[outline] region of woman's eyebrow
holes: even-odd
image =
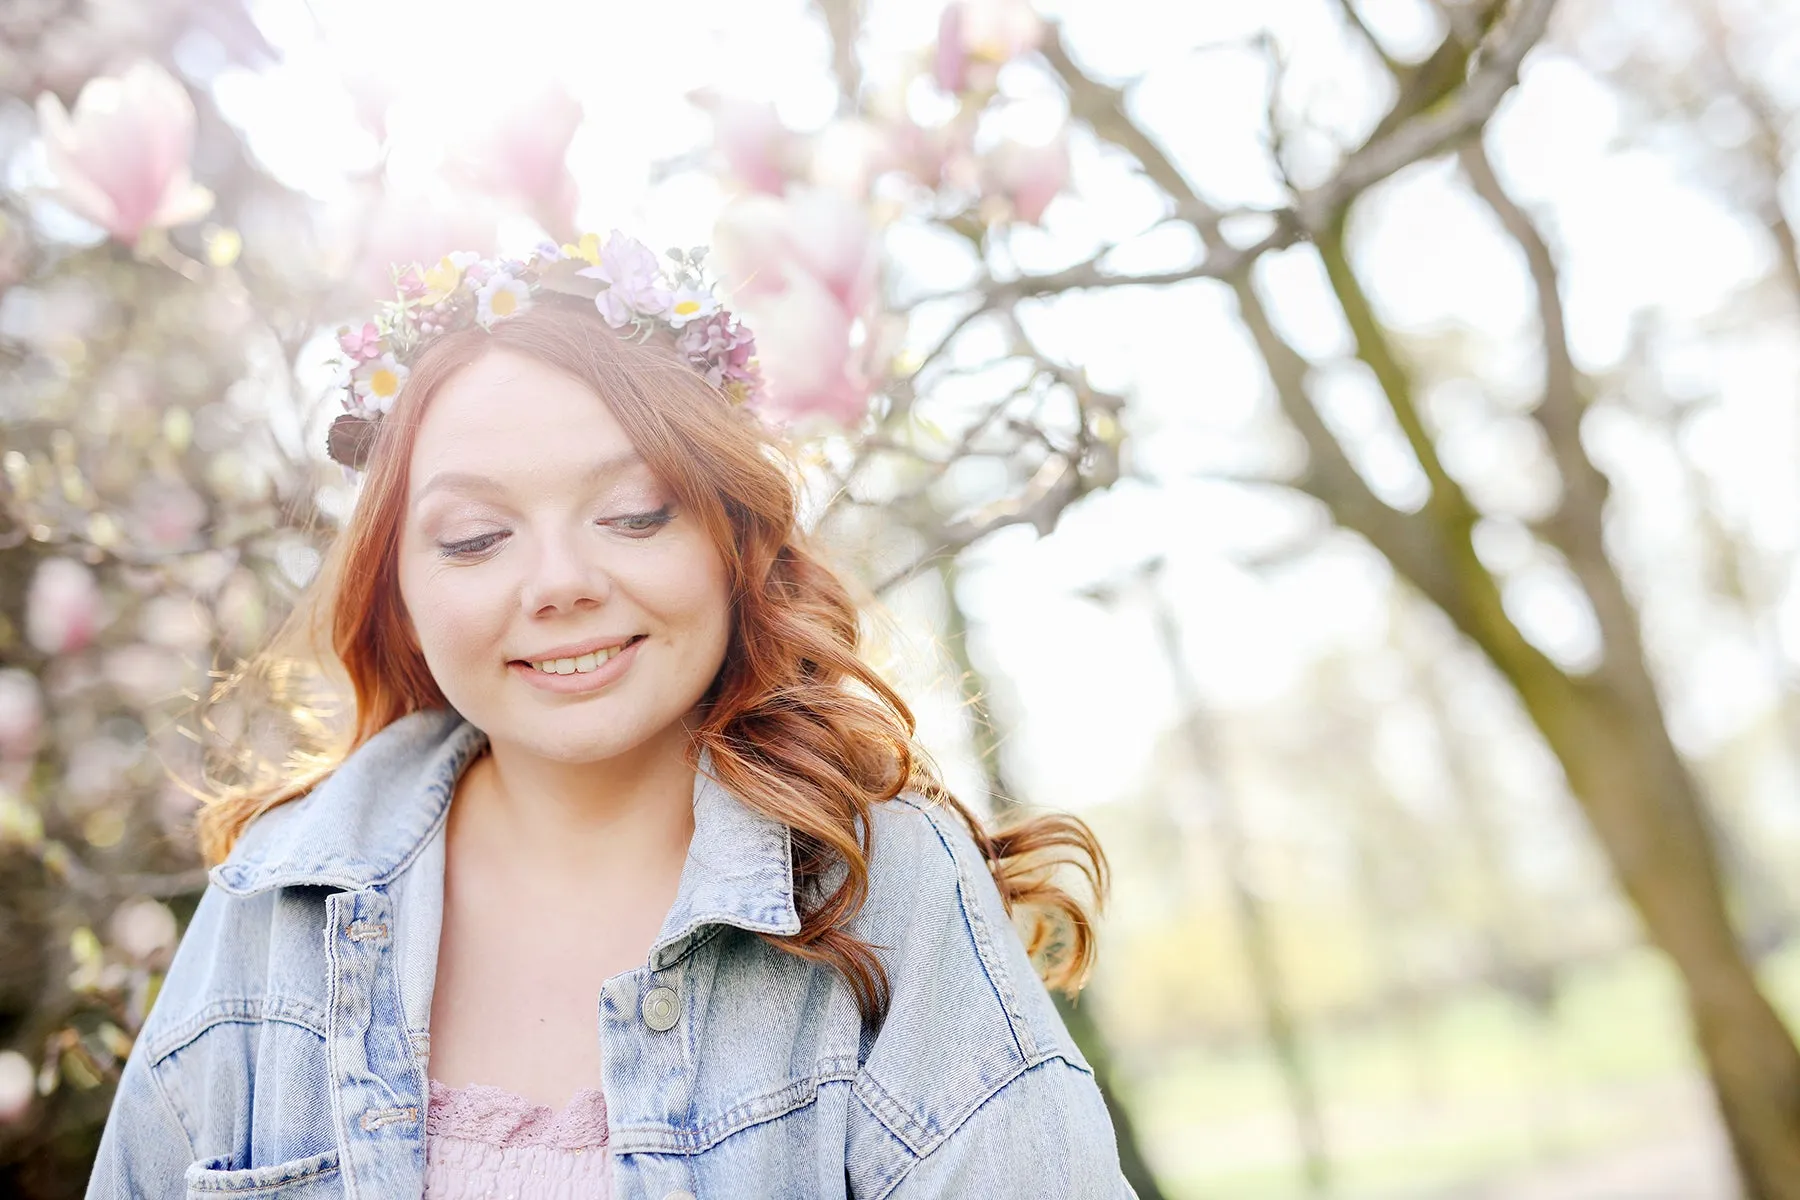
[[[505,488],[499,481],[488,476],[465,471],[447,470],[434,474],[415,494],[412,506],[416,509],[428,494],[441,490],[458,490],[491,493],[503,492]],[[589,483],[611,478],[646,465],[635,450],[629,450],[593,463],[584,474],[584,481]]]

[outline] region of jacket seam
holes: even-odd
[[[271,857],[279,860],[279,853],[235,864],[238,874],[251,877],[248,882],[233,884],[222,879],[225,869],[234,865],[228,861],[212,868],[208,877],[226,893],[236,896],[253,896],[272,889],[305,886],[322,886],[347,891],[364,891],[389,884],[409,867],[447,819],[456,783],[468,766],[480,753],[485,734],[478,731],[469,740],[448,779],[433,778],[427,790],[429,800],[437,810],[417,840],[389,865],[363,861],[348,873],[330,874],[321,869],[303,870],[291,868],[270,874]],[[450,725],[450,736],[457,736],[460,722]],[[309,793],[293,802],[298,803],[315,793]]]
[[[182,1023],[173,1027],[147,1044],[150,1064],[157,1065],[194,1042],[202,1035],[220,1024],[278,1022],[302,1028],[324,1040],[326,1021],[323,1015],[315,1016],[303,1001],[283,1000],[273,1007],[266,997],[212,1001]]]
[[[333,1130],[340,1151],[339,1170],[349,1195],[358,1195],[357,1179],[352,1164],[350,1132],[347,1125],[342,1092],[335,1084],[341,1077],[338,1039],[328,1033],[325,1039],[325,1052],[327,1067],[327,1092]],[[336,1016],[342,1003],[341,991],[342,965],[340,961],[340,941],[334,934],[337,918],[332,909],[337,896],[326,897],[326,928],[324,938],[326,954],[328,1015]]]
[[[856,1074],[852,1056],[837,1056],[821,1060],[812,1075],[739,1102],[702,1126],[689,1131],[673,1130],[664,1125],[614,1125],[609,1139],[615,1153],[672,1153],[688,1155],[702,1154],[745,1129],[777,1119],[816,1102],[819,1089],[825,1084],[852,1081]],[[619,1144],[629,1138],[630,1145]]]
[[[929,1149],[917,1154],[913,1161],[905,1166],[884,1190],[874,1196],[872,1200],[884,1200],[903,1184],[917,1168],[939,1150],[980,1111],[1022,1077],[1050,1062],[1058,1061],[1069,1068],[1085,1074],[1091,1074],[1072,1062],[1062,1052],[1051,1052],[1020,1069],[992,1089],[950,1128],[942,1134]]]
[[[190,1162],[196,1160],[199,1156],[186,1121],[164,1087],[156,1064],[146,1062],[146,1074],[152,1090],[166,1110],[181,1133],[188,1150],[188,1158]]]
[[[455,785],[478,755],[471,755],[464,759],[451,779],[446,783],[433,782],[432,788],[437,806],[437,812],[415,844],[386,872],[357,890],[384,889],[404,873],[432,841],[438,830],[447,822]]]
[[[691,939],[676,956],[659,966],[651,966],[652,972],[657,973],[673,969],[723,932],[728,922],[717,920],[704,920],[668,944],[673,946],[683,938]]]
[[[996,960],[992,933],[985,919],[971,906],[970,885],[964,863],[941,825],[938,815],[913,801],[901,799],[925,817],[950,859],[956,873],[958,905],[973,942],[984,973],[1006,1017],[1009,1030],[1022,1064],[1030,1064],[1036,1053],[1035,1038],[1026,1037],[1023,1017],[1018,1011],[1009,976]]]
[[[972,1105],[945,1130],[935,1132],[915,1119],[898,1099],[867,1070],[859,1071],[852,1090],[872,1116],[913,1154],[921,1157],[927,1155],[952,1134],[993,1095],[1019,1076],[1053,1059],[1061,1059],[1074,1069],[1091,1075],[1091,1071],[1072,1061],[1060,1050],[1052,1050],[1017,1065],[1014,1070]]]

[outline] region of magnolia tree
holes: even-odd
[[[277,55],[243,10],[228,3],[161,0],[140,5],[38,4],[0,8],[0,160],[19,187],[0,194],[0,471],[0,906],[0,1193],[38,1197],[80,1196],[112,1088],[204,880],[191,832],[196,791],[282,757],[287,732],[248,695],[208,704],[215,688],[263,643],[311,573],[344,499],[342,474],[322,457],[324,414],[304,367],[337,324],[392,292],[392,261],[434,262],[448,247],[491,248],[503,218],[532,220],[548,236],[571,236],[578,194],[564,161],[581,109],[556,85],[522,88],[441,167],[456,202],[389,188],[381,167],[387,97],[354,54],[336,59],[375,152],[343,196],[329,204],[277,183],[217,107],[210,84],[227,70],[268,68]]]
[[[850,413],[872,396],[864,427],[827,466],[833,519],[859,526],[858,508],[879,506],[884,527],[911,531],[870,574],[885,590],[1004,527],[1027,523],[1047,534],[1073,502],[1119,478],[1124,404],[1049,345],[1055,307],[1101,292],[1153,291],[1207,279],[1227,295],[1264,372],[1284,438],[1304,449],[1302,466],[1256,480],[1300,492],[1383,557],[1402,581],[1436,608],[1509,686],[1564,772],[1568,788],[1647,935],[1681,977],[1692,1025],[1748,1196],[1800,1198],[1800,1053],[1738,944],[1719,856],[1718,820],[1673,738],[1644,644],[1641,605],[1618,559],[1611,480],[1582,436],[1591,414],[1631,404],[1615,383],[1586,375],[1570,350],[1559,252],[1535,215],[1514,196],[1488,155],[1488,124],[1551,23],[1553,0],[1440,2],[1437,45],[1416,59],[1389,47],[1348,0],[1335,13],[1392,103],[1324,165],[1291,149],[1311,133],[1284,97],[1281,44],[1266,38],[1268,174],[1282,201],[1235,204],[1211,196],[1120,86],[1085,66],[1079,51],[1021,0],[952,0],[932,48],[906,70],[873,81],[860,55],[859,5],[821,0],[842,100],[837,119],[816,131],[785,129],[768,107],[709,95],[719,161],[742,190],[720,219],[720,239],[757,322],[806,372],[797,383],[832,411]],[[1538,367],[1526,469],[1552,481],[1550,502],[1515,510],[1452,459],[1447,427],[1421,400],[1432,369],[1383,324],[1355,249],[1352,222],[1364,194],[1415,163],[1448,160],[1524,262],[1535,302]],[[1325,388],[1336,364],[1307,355],[1273,315],[1264,259],[1303,256],[1319,273],[1423,489],[1422,504],[1401,506],[1370,484],[1360,447],[1328,415]],[[1562,661],[1533,639],[1504,599],[1507,577],[1476,549],[1489,517],[1524,531],[1530,560],[1557,574],[1592,617],[1603,646],[1598,664]],[[1794,241],[1779,198],[1784,160],[1780,91],[1762,86],[1728,54],[1729,24],[1710,5],[1688,6],[1696,42],[1714,47],[1712,71],[1749,115],[1760,188],[1749,189],[1752,221],[1772,234],[1776,281],[1795,280]],[[1094,148],[1094,172],[1124,172],[1157,192],[1156,216],[1133,237],[1105,240],[1059,265],[1032,228],[1069,186],[1071,138]],[[1004,136],[1011,110],[1048,85],[1061,96],[1066,132],[1030,145]],[[975,499],[942,484],[946,469],[974,456],[1005,466],[1006,483]],[[1175,229],[1192,249],[1158,271],[1127,270],[1132,242]],[[890,268],[877,294],[865,285],[879,243]],[[935,287],[906,266],[936,255]],[[1595,4],[1572,20],[1604,21]],[[1682,5],[1658,16],[1680,28]],[[946,269],[944,245],[964,247]]]
[[[1391,103],[1324,166],[1290,151],[1307,132],[1283,101],[1280,40],[1257,40],[1268,59],[1269,172],[1278,203],[1212,197],[1122,87],[1090,69],[1063,30],[1016,0],[952,0],[930,45],[905,63],[868,60],[856,3],[819,0],[842,103],[822,129],[790,129],[767,104],[707,91],[691,99],[713,117],[715,159],[733,194],[719,215],[712,258],[756,340],[773,415],[793,428],[828,501],[818,517],[842,545],[871,547],[855,567],[882,593],[1014,524],[1050,534],[1072,504],[1127,474],[1128,388],[1099,386],[1055,333],[1054,313],[1096,295],[1162,296],[1196,282],[1227,296],[1279,417],[1269,444],[1304,448],[1297,469],[1249,482],[1291,489],[1358,537],[1483,654],[1535,724],[1649,935],[1684,979],[1695,1031],[1751,1196],[1800,1197],[1800,1058],[1733,938],[1705,801],[1671,738],[1640,636],[1641,609],[1602,536],[1611,485],[1578,435],[1590,412],[1615,402],[1612,381],[1584,375],[1568,349],[1557,250],[1487,158],[1486,127],[1550,24],[1552,0],[1440,3],[1437,42],[1415,58],[1384,45],[1347,0],[1330,10]],[[0,11],[0,157],[25,188],[0,195],[0,352],[6,367],[0,572],[0,858],[0,1171],[9,1194],[78,1195],[113,1082],[203,881],[189,832],[195,780],[281,757],[281,733],[250,700],[198,704],[267,633],[307,580],[348,494],[319,454],[325,421],[301,369],[321,345],[354,353],[373,300],[392,296],[394,261],[430,268],[448,247],[491,252],[510,221],[574,243],[581,197],[567,162],[582,110],[558,83],[519,88],[460,140],[433,180],[397,186],[385,167],[394,90],[367,37],[326,46],[370,149],[332,200],[296,194],[271,177],[212,99],[225,67],[266,65],[275,53],[232,4],[163,0],[143,5],[39,4]],[[1461,477],[1419,395],[1429,367],[1386,328],[1369,296],[1350,221],[1367,191],[1427,160],[1451,163],[1530,269],[1541,366],[1529,412],[1537,470],[1557,480],[1555,503],[1519,518]],[[1299,257],[1316,268],[1426,490],[1416,507],[1384,500],[1326,412],[1323,380],[1340,364],[1304,354],[1271,311],[1266,264]],[[1570,665],[1541,650],[1501,602],[1505,580],[1474,551],[1486,518],[1517,519],[1586,599],[1605,643],[1599,666]],[[1152,217],[1130,237],[1056,237],[1054,225],[1089,180],[1154,197]],[[1179,249],[1154,270],[1130,270],[1135,243],[1161,237]],[[1790,258],[1793,236],[1766,197],[1757,209]],[[1058,128],[1017,118],[1050,97]]]

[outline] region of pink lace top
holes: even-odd
[[[605,1101],[599,1089],[581,1089],[561,1111],[537,1104],[502,1089],[479,1084],[453,1089],[433,1079],[429,1083],[424,1200],[609,1200],[611,1189]]]

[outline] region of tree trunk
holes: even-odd
[[[1669,955],[1683,981],[1691,1022],[1749,1200],[1800,1200],[1800,1054],[1788,1029],[1762,992],[1733,931],[1722,893],[1697,785],[1659,723],[1643,719],[1602,688],[1541,680],[1520,688],[1522,699],[1563,765],[1621,885],[1642,918],[1650,940]]]
[[[936,566],[947,607],[943,645],[956,664],[960,689],[969,713],[977,757],[982,767],[994,812],[1002,813],[1015,803],[998,760],[999,739],[988,703],[985,683],[967,651],[967,620],[955,594],[957,570],[955,559],[941,559]],[[1054,991],[1052,995],[1070,1033],[1091,1067],[1113,1125],[1123,1174],[1140,1200],[1164,1200],[1165,1195],[1144,1155],[1133,1118],[1119,1096],[1110,1048],[1090,1010]]]

